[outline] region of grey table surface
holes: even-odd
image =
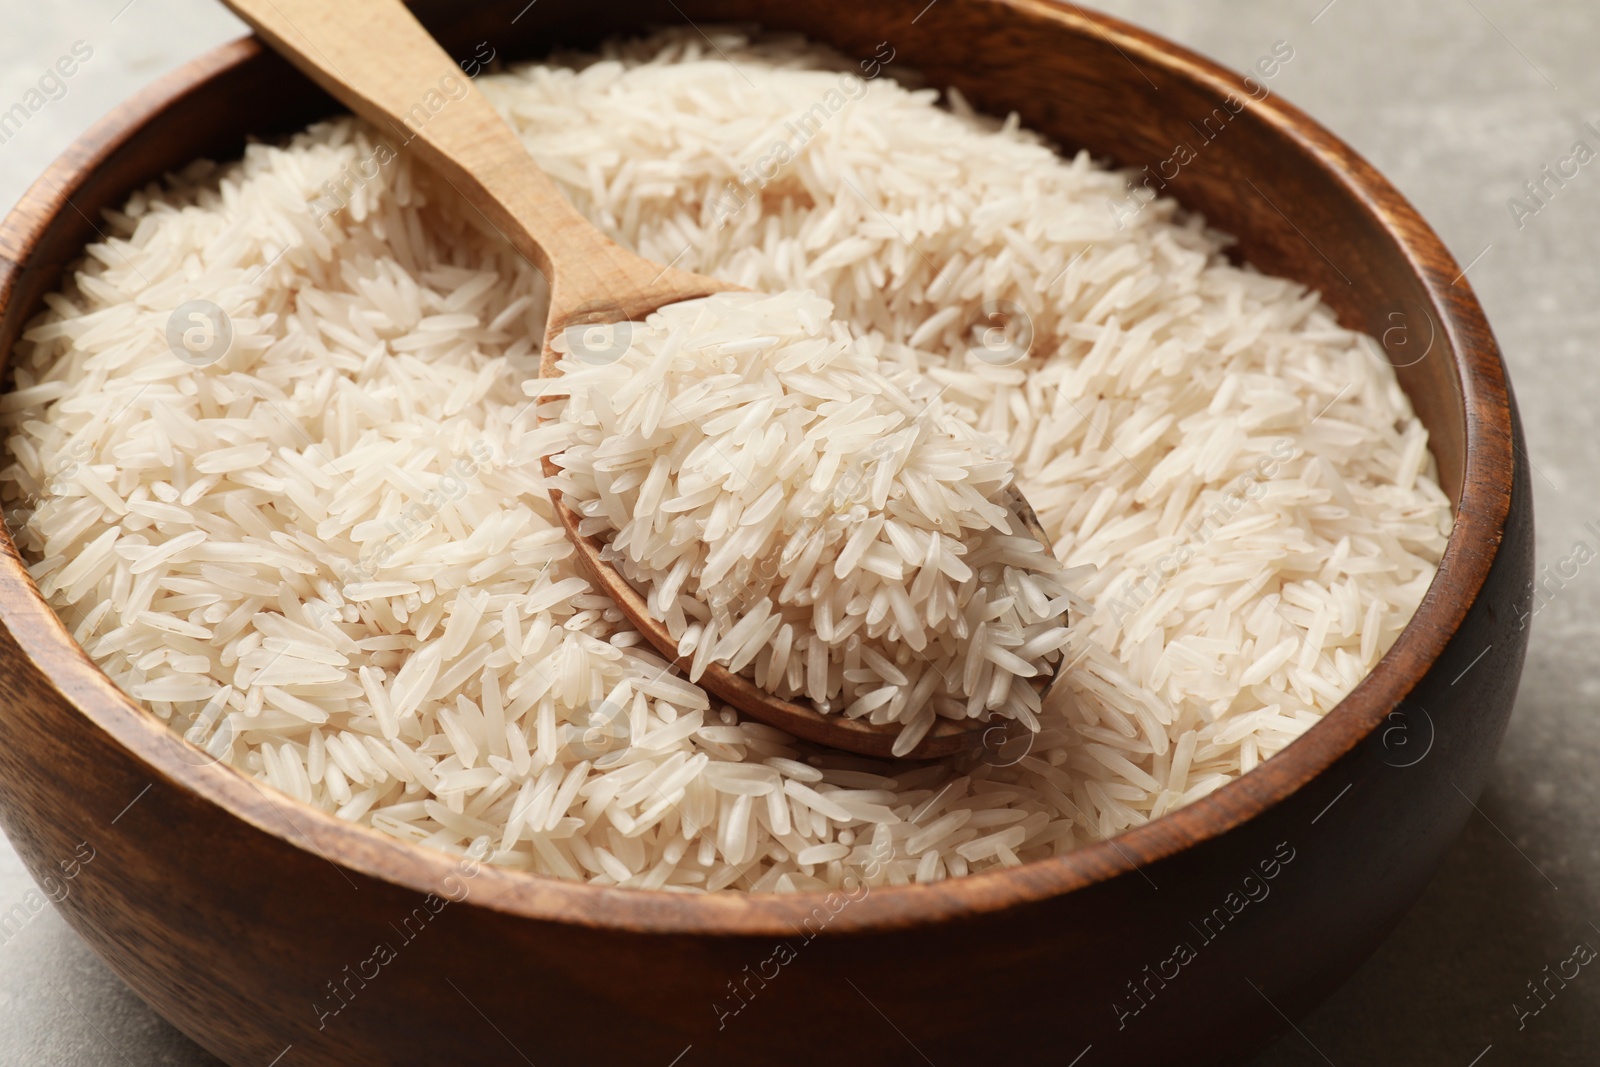
[[[1600,440],[1589,430],[1600,407],[1600,375],[1593,356],[1600,306],[1600,170],[1584,169],[1535,214],[1516,218],[1506,202],[1581,138],[1600,145],[1581,125],[1600,121],[1600,6],[1586,0],[1406,0],[1100,0],[1099,6],[1242,70],[1283,40],[1295,51],[1273,86],[1371,159],[1421,211],[1464,265],[1504,348],[1529,436],[1542,560],[1565,557],[1600,512]],[[1536,1015],[1517,1018],[1528,982],[1584,942],[1600,947],[1600,737],[1592,711],[1600,690],[1593,645],[1600,627],[1600,581],[1586,568],[1539,614],[1514,718],[1488,789],[1429,889],[1389,940],[1346,986],[1251,1067],[1367,1064],[1458,1067],[1600,1063],[1600,974],[1583,972]],[[45,165],[94,120],[149,80],[243,30],[214,0],[8,0],[0,46],[0,111],[21,99],[50,64],[81,40],[94,54],[52,101],[0,146],[0,205],[13,203]],[[156,1016],[110,972],[48,907],[11,936],[0,935],[0,1065],[200,1065],[218,1062]],[[23,899],[33,885],[18,859],[0,838],[0,913]]]

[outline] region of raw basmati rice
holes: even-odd
[[[820,296],[729,293],[661,308],[644,323],[611,324],[630,340],[624,352],[567,351],[550,379],[528,383],[525,392],[549,402],[553,460],[563,471],[549,482],[582,517],[578,533],[605,537],[605,557],[646,593],[650,616],[664,622],[694,682],[712,662],[749,676],[768,693],[805,700],[819,712],[899,726],[892,754],[910,754],[938,718],[1017,720],[1036,733],[1042,696],[1070,638],[1062,566],[1024,524],[1003,447],[945,409],[935,389],[913,371],[884,374],[872,346],[853,337]]]
[[[42,592],[113,681],[221,760],[303,802],[424,846],[456,852],[486,842],[492,862],[563,878],[674,891],[795,891],[831,886],[867,869],[876,882],[930,881],[1058,854],[1193,802],[1279,751],[1327,712],[1388,649],[1430,583],[1452,521],[1418,420],[1372,342],[1341,328],[1314,293],[1227,262],[1221,237],[1165,199],[1118,220],[1125,179],[1082,156],[1061,158],[1023,129],[883,77],[838,94],[846,62],[801,41],[683,30],[479,79],[546,169],[597,224],[646,256],[767,292],[814,290],[890,366],[921,372],[949,411],[1005,445],[1063,563],[1092,568],[1070,669],[1035,734],[970,763],[884,764],[814,750],[732,714],[668,669],[579,577],[547,504],[523,382],[534,375],[546,292],[542,279],[404,152],[389,162],[373,130],[348,119],[321,123],[282,146],[252,144],[238,164],[200,164],[132,196],[13,353],[14,389],[0,401],[12,462],[3,479],[17,539]],[[175,307],[213,300],[231,319],[232,347],[208,366],[177,358],[163,335]],[[1000,306],[1031,329],[1031,346],[989,343]],[[771,148],[796,119],[810,135],[784,159]],[[804,118],[829,93],[846,97],[820,126]]]

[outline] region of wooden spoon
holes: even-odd
[[[741,288],[730,283],[653,263],[614,243],[578,212],[534,161],[515,132],[399,0],[223,0],[271,46],[357,114],[412,149],[545,276],[551,293],[540,375],[557,374],[551,340],[576,327],[640,320],[661,306]],[[809,703],[781,700],[715,663],[702,674],[699,684],[752,718],[809,741],[886,759],[902,724],[878,725],[817,712]],[[687,668],[664,624],[649,615],[644,598],[610,563],[601,560],[602,540],[578,534],[579,516],[552,490],[554,508],[576,550],[579,568],[661,654]],[[907,758],[918,759],[999,748],[997,722],[938,720]],[[1018,510],[1048,547],[1033,511],[1023,503]],[[1030,680],[1046,687],[1053,677]],[[547,456],[546,473],[556,470]]]

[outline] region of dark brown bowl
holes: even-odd
[[[811,0],[621,0],[599,8],[573,0],[509,0],[427,20],[459,56],[485,41],[507,58],[656,23],[743,21],[802,31],[860,57],[889,40],[900,63],[1051,136],[1125,164],[1154,166],[1207,135],[1207,118],[1227,108],[1226,128],[1183,166],[1170,191],[1237,236],[1242,258],[1320,289],[1347,325],[1390,335],[1401,381],[1428,429],[1458,520],[1436,579],[1412,622],[1373,673],[1317,727],[1257,770],[1179,812],[1064,857],[930,886],[873,889],[863,896],[681,896],[597,887],[471,867],[301,807],[202,759],[102,676],[51,613],[6,540],[0,576],[0,820],[37,879],[56,877],[90,844],[61,912],[128,984],[185,1033],[232,1064],[649,1064],[1133,1064],[1226,1062],[1266,1043],[1350,975],[1416,898],[1484,783],[1509,714],[1527,640],[1517,612],[1531,576],[1532,522],[1527,468],[1505,371],[1479,305],[1437,236],[1369,165],[1292,106],[1195,55],[1116,21],[1043,0]],[[332,110],[330,100],[250,39],[206,54],[120,107],[70,148],[0,227],[0,349],[5,351],[94,231],[92,220],[138,185],[199,155],[237,155],[246,134],[275,135]]]

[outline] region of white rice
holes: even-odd
[[[885,375],[872,340],[856,339],[815,293],[727,293],[661,308],[644,323],[609,323],[628,344],[598,352],[559,336],[558,376],[524,386],[529,395],[552,400],[540,410],[561,474],[549,482],[580,515],[579,533],[605,537],[606,553],[628,580],[646,591],[649,615],[662,621],[695,682],[712,662],[745,674],[768,693],[805,700],[819,712],[900,726],[892,752],[910,754],[937,719],[1010,718],[1037,732],[1042,693],[1070,639],[1062,566],[1023,522],[1004,447],[948,411],[924,375],[902,368]]]
[[[391,162],[364,125],[336,120],[223,168],[204,163],[133,197],[14,352],[15,389],[0,402],[13,463],[3,474],[8,510],[39,586],[107,675],[156,714],[262,784],[402,839],[453,852],[486,840],[494,862],[560,877],[657,889],[791,891],[837,885],[852,871],[885,882],[928,881],[1054,855],[1189,804],[1279,751],[1329,710],[1387,650],[1429,585],[1452,521],[1419,425],[1386,362],[1300,286],[1228,264],[1221,237],[1162,200],[1117,223],[1125,180],[1081,156],[1064,161],[1016,125],[972,116],[959,98],[841,77],[842,62],[801,42],[714,33],[715,50],[689,30],[611,48],[602,62],[576,59],[480,79],[546,168],[594,221],[647,256],[768,292],[813,289],[891,365],[922,371],[949,410],[1005,444],[1064,564],[1095,567],[1069,675],[1033,736],[975,763],[880,764],[813,750],[717,706],[663,664],[578,577],[547,505],[523,380],[534,375],[546,289],[536,274],[403,152]],[[232,317],[232,348],[211,366],[177,359],[163,335],[174,307],[211,299]],[[1031,354],[1019,362],[985,333],[997,303],[1032,330]]]

